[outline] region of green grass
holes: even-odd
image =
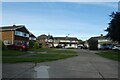
[[[106,52],[102,52],[96,53],[96,54],[106,58],[118,61],[120,61],[120,51],[104,51]]]
[[[28,52],[24,52],[16,50],[3,50],[2,52],[2,56],[17,56],[22,55],[27,53]]]
[[[36,54],[32,56],[37,57],[41,57],[44,58],[42,57],[54,58],[63,59],[69,57],[76,56],[76,54]]]
[[[75,56],[77,55],[65,55],[59,54],[61,55],[55,54],[48,54],[50,55],[46,54],[37,54],[39,55],[35,55],[32,57],[6,57],[8,58],[4,57],[2,58],[3,62],[4,64],[4,62],[7,63],[11,63],[15,62],[13,63],[20,62],[39,62],[52,61],[56,60],[63,59]]]
[[[48,61],[59,60],[56,58],[42,58],[36,57],[38,58],[28,57],[21,57],[17,58],[15,57],[12,57],[8,58],[2,58],[3,63],[12,63],[25,62],[43,62]]]
[[[3,51],[3,55],[2,59],[3,63],[10,63],[25,62],[39,62],[52,61],[56,60],[63,59],[75,56],[78,54],[74,51],[70,50],[66,50],[52,49],[33,49],[30,51],[37,52],[45,52],[46,50],[47,53],[38,54],[34,53],[30,56],[25,56],[23,57],[19,55],[27,54],[31,54],[27,52],[22,52],[14,50],[9,50]]]
[[[36,49],[32,48],[34,49],[30,49],[30,51],[34,51],[41,52],[48,51],[52,51],[56,49],[50,48],[42,48]]]
[[[67,50],[61,49],[49,48],[45,49],[47,48],[42,48],[38,49],[31,49],[30,51],[42,52],[53,53],[70,53],[68,54],[73,53],[73,54],[76,53],[75,51],[68,49],[69,50],[65,49]]]

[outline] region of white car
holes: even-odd
[[[116,45],[115,47],[114,45],[112,49],[115,50],[120,50],[120,45]]]

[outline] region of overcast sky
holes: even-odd
[[[86,3],[88,2],[82,3],[84,2],[73,2],[75,3],[69,2],[7,2],[5,3],[6,2],[2,3],[2,24],[3,26],[8,25],[14,25],[12,24],[21,25],[25,25],[28,29],[30,31],[37,36],[41,35],[42,34],[51,34],[51,35],[60,37],[61,36],[65,37],[66,35],[71,34],[68,36],[72,37],[76,37],[83,40],[89,39],[92,36],[99,36],[100,34],[104,34],[105,36],[106,32],[104,30],[106,29],[110,20],[109,14],[110,15],[113,11],[117,11],[118,9],[118,3],[116,2],[100,3],[92,2]]]

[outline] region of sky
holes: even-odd
[[[55,37],[63,37],[67,36],[72,37],[76,37],[79,39],[86,40],[94,36],[98,36],[101,34],[107,35],[106,34],[108,33],[104,31],[108,26],[109,21],[110,23],[110,19],[109,15],[114,11],[117,11],[118,9],[118,3],[116,2],[3,2],[2,5],[2,26],[13,25],[25,25],[28,30],[33,33],[36,37],[43,34],[50,34],[54,36]]]

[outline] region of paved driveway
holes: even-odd
[[[118,78],[118,62],[116,61],[110,60],[99,56],[93,53],[97,52],[95,51],[83,50],[77,49],[79,50],[75,50],[78,52],[78,56],[62,60],[55,61],[49,62],[37,63],[37,66],[29,69],[25,71],[24,70],[21,74],[19,73],[20,74],[14,77],[19,78]],[[5,75],[6,73],[6,68],[9,71],[7,66],[4,66],[7,65],[7,64],[4,65],[3,63],[3,69],[5,77],[9,78],[10,77],[9,74]],[[21,63],[23,64],[19,67],[20,69],[22,65],[27,65],[25,64],[27,63]],[[31,64],[34,66],[34,65],[32,62]],[[16,69],[15,67],[14,70]],[[20,62],[19,64],[21,64]],[[12,70],[12,66],[11,69]],[[12,73],[14,72],[10,72]],[[17,72],[16,74],[18,74]]]

